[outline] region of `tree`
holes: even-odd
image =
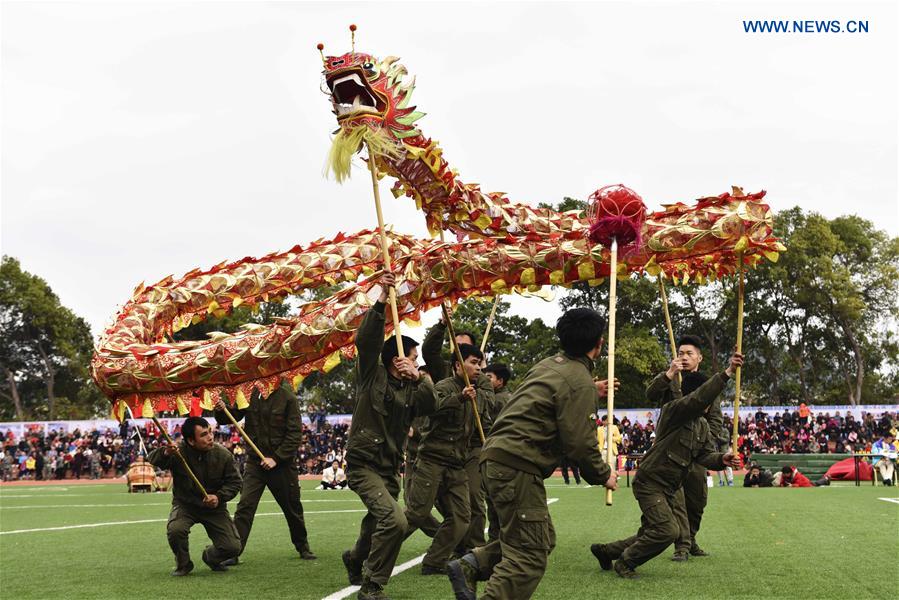
[[[848,402],[855,405],[867,397],[874,402],[895,398],[899,387],[899,343],[894,326],[899,313],[899,240],[875,228],[871,222],[852,216],[829,219],[796,207],[775,215],[775,232],[788,248],[777,263],[762,260],[755,269],[746,272],[743,348],[748,363],[743,375],[744,401],[774,404]],[[736,343],[736,277],[728,277],[703,286],[693,285],[668,287],[669,307],[676,336],[688,333],[699,335],[705,342],[706,371],[720,370]],[[618,321],[631,327],[629,335],[651,334],[664,349],[668,344],[656,280],[634,276],[619,283]],[[590,306],[606,315],[609,287],[575,284],[561,300],[562,307]],[[580,208],[584,205],[566,198],[558,209]],[[616,370],[625,369],[622,348]]]
[[[90,380],[89,367],[93,346],[90,330],[86,322],[60,303],[59,299],[44,280],[22,270],[19,261],[5,255],[0,266],[0,329],[4,342],[0,348],[0,368],[3,372],[6,389],[0,393],[10,404],[1,409],[0,413],[20,419],[42,417],[53,419],[59,416],[92,416],[105,404],[99,391]]]
[[[508,302],[500,300],[485,350],[488,362],[501,363],[508,365],[514,375],[510,386],[514,389],[515,381],[520,380],[535,363],[558,352],[559,348],[554,329],[549,327],[540,319],[529,321],[523,317],[507,314],[510,307]],[[489,300],[482,301],[471,299],[458,303],[452,318],[456,332],[469,331],[477,336],[478,347],[481,345],[493,303]],[[449,360],[448,349],[444,351]]]

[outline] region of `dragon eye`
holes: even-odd
[[[370,62],[366,62],[363,64],[363,68],[370,71],[375,69],[373,63]]]

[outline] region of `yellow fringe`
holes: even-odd
[[[378,155],[393,158],[400,157],[401,150],[393,139],[382,128],[375,129],[362,125],[349,130],[342,128],[333,139],[325,167],[325,174],[332,173],[337,182],[341,183],[349,178],[351,174],[352,157],[362,148],[363,143],[367,145],[370,155]]]

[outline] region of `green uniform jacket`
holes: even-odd
[[[384,342],[385,323],[384,304],[377,302],[366,314],[357,332],[355,342],[358,356],[356,366],[356,404],[354,408],[345,457],[348,465],[366,466],[386,475],[392,475],[398,473],[410,424],[415,417],[431,414],[435,407],[434,388],[431,380],[424,376],[417,382],[404,381],[391,377],[381,361],[381,352]]]
[[[508,404],[511,394],[505,386],[499,390],[501,391],[494,392],[494,398],[489,410],[491,423],[496,423],[500,413],[505,405]]]
[[[209,452],[199,452],[182,440],[179,444],[179,449],[194,473],[208,493],[219,497],[219,508],[223,508],[227,502],[234,498],[241,491],[241,480],[233,455],[217,442]],[[161,469],[171,470],[173,478],[173,505],[191,506],[204,508],[202,493],[193,481],[181,461],[176,455],[166,456],[164,448],[157,448],[148,455],[148,462]]]
[[[681,485],[694,462],[713,470],[720,470],[724,468],[722,461],[723,454],[716,452],[716,444],[709,430],[709,424],[702,416],[728,384],[729,377],[723,372],[711,378],[691,394],[682,397],[678,388],[676,397],[662,406],[655,431],[656,437],[653,444],[640,462],[636,479],[653,482],[674,493]],[[677,388],[677,381],[670,382],[665,374],[661,374],[649,385],[659,387],[663,384]]]
[[[578,465],[582,476],[589,484],[605,485],[611,471],[609,465],[604,461],[597,446],[594,415],[599,397],[592,378],[593,362],[587,357],[577,358],[562,353],[541,361],[531,368],[502,411],[491,431],[481,455],[481,461],[492,460],[548,479],[565,456]]]
[[[261,398],[257,389],[253,391],[249,408],[243,409],[229,409],[236,421],[245,420],[243,428],[265,457],[275,458],[278,463],[294,466],[297,452],[302,439],[302,424],[298,399],[286,383],[282,383],[274,392],[265,399]],[[222,425],[232,424],[223,411],[216,410],[214,414],[217,422]],[[259,456],[244,442],[248,460],[260,462]]]
[[[426,426],[428,421],[427,417],[417,417],[411,422],[412,435],[407,435],[405,452],[406,450],[406,461],[414,460],[417,456],[422,437],[422,431]]]
[[[450,364],[443,359],[442,352],[446,331],[446,325],[439,321],[429,330],[424,339],[421,348],[421,353],[433,381],[440,382],[452,375]],[[477,389],[478,409],[479,416],[485,435],[491,430],[493,422],[491,406],[494,400],[493,388],[489,378],[482,372],[474,384]],[[470,447],[481,447],[480,435],[475,425],[470,436]]]
[[[468,457],[472,430],[476,430],[471,401],[461,395],[466,383],[460,378],[456,376],[439,381],[435,387],[437,409],[428,419],[422,433],[421,443],[419,447],[419,456],[442,465],[459,468],[463,468]],[[487,402],[481,398],[484,391],[477,389],[478,403]]]
[[[670,381],[664,371],[653,379],[646,390],[647,399],[660,407],[674,399],[681,398],[682,394],[681,388],[677,378]],[[708,423],[711,435],[716,445],[727,444],[729,440],[728,434],[724,427],[724,421],[721,409],[720,396],[716,397],[708,411],[702,416]]]

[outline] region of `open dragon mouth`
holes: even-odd
[[[326,82],[331,92],[334,107],[338,120],[363,114],[382,115],[386,105],[378,97],[377,93],[369,86],[362,71],[357,69],[352,69],[331,75],[327,78]]]

